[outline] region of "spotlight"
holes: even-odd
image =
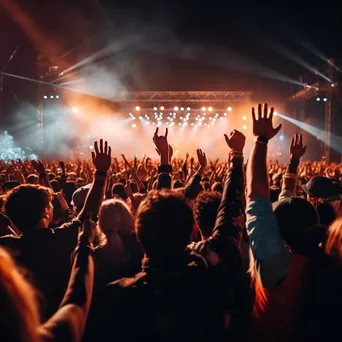
[[[89,148],[91,150],[94,148],[93,145],[90,145]]]
[[[156,111],[157,111],[157,107],[154,107],[153,110]]]
[[[327,100],[327,98],[323,98],[323,101],[326,102]]]
[[[247,117],[246,116],[242,116],[242,120],[245,120],[243,121],[247,120]]]
[[[140,111],[140,106],[136,106],[135,109],[136,111]]]
[[[59,99],[60,98],[59,95],[56,95],[56,99]]]
[[[181,107],[180,110],[183,111],[184,111],[184,107]]]
[[[142,119],[142,116],[139,116],[139,119]]]
[[[227,116],[227,113],[225,111],[224,116]]]
[[[335,84],[333,83],[332,82],[331,87],[335,87]]]
[[[277,116],[278,114],[278,112],[274,112],[274,116]]]
[[[189,112],[191,108],[189,107],[187,107],[187,109]]]
[[[136,124],[134,122],[132,125],[132,128],[136,128]]]
[[[227,109],[230,113],[232,111],[232,107],[228,107]]]
[[[80,110],[76,107],[73,107],[72,110],[73,113],[76,113]]]
[[[214,110],[212,109],[214,108],[210,107],[209,106],[208,111],[212,112]]]
[[[247,128],[246,124],[245,126],[244,124],[243,129],[246,130]]]
[[[318,102],[321,100],[320,97],[317,97],[316,100]]]
[[[178,111],[179,108],[176,106],[174,107],[174,111]]]
[[[220,120],[223,120],[223,117],[220,117]]]
[[[44,98],[45,99],[49,98],[45,95]]]
[[[51,95],[50,98],[53,99],[54,97],[55,96]]]
[[[163,111],[164,110],[164,106],[161,106],[160,109],[161,110]]]
[[[202,107],[202,111],[206,111],[206,107]]]
[[[280,135],[279,138],[280,141],[283,141],[284,140],[284,136],[282,135]]]

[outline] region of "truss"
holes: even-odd
[[[319,91],[323,89],[318,81],[311,85],[308,85],[293,95],[290,99],[293,100],[307,100],[313,97],[317,96],[318,92]]]
[[[174,103],[181,102],[187,103],[192,102],[212,103],[219,102],[238,102],[242,101],[249,100],[252,92],[221,91],[190,91],[182,92],[160,91],[142,91],[140,92],[131,92],[127,94],[124,99],[117,99],[117,102],[132,102],[139,103],[146,102],[165,103],[170,102]]]

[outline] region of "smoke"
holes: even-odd
[[[31,160],[37,160],[38,156],[31,152],[33,151],[28,146],[25,150],[18,146],[15,142],[12,136],[6,131],[2,134],[0,134],[0,159],[6,162],[8,162],[12,160],[16,160],[15,161],[19,159],[24,160],[28,159]]]

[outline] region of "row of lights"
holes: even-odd
[[[189,111],[192,109],[189,107],[180,107],[176,106],[172,109],[176,112],[180,110],[181,111],[185,111],[185,110]],[[208,110],[210,112],[214,111],[213,110],[213,107],[209,106],[211,107],[203,107],[200,109],[204,112]],[[141,109],[141,107],[140,106],[136,106],[135,109],[135,111],[140,111]],[[165,107],[163,106],[161,106],[159,107],[160,111],[166,110],[165,109]],[[228,107],[227,110],[227,111],[231,112],[232,111],[232,107]],[[158,107],[155,106],[153,109],[154,111],[158,111]]]
[[[318,96],[316,99],[317,102],[320,102],[321,100],[320,96],[319,98]],[[322,100],[324,101],[322,102],[326,102],[327,100],[328,99],[324,97]]]
[[[50,96],[44,95],[43,97],[45,100],[49,98],[52,99],[57,98],[55,99],[59,99],[61,97],[58,95],[55,96],[51,95]]]

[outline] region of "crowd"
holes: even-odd
[[[342,164],[301,161],[306,150],[299,133],[291,141],[288,164],[267,161],[267,144],[281,129],[272,127],[273,109],[264,104],[252,109],[254,144],[248,160],[244,154],[245,136],[236,129],[222,139],[227,145],[227,161],[209,161],[202,150],[197,150],[197,157],[174,158],[167,131],[163,136],[156,130],[153,141],[161,160],[114,158],[106,141],[95,142],[90,161],[23,161],[1,162],[0,265],[0,340],[8,342],[79,341],[317,341],[339,338],[342,273],[342,240],[341,193]]]

